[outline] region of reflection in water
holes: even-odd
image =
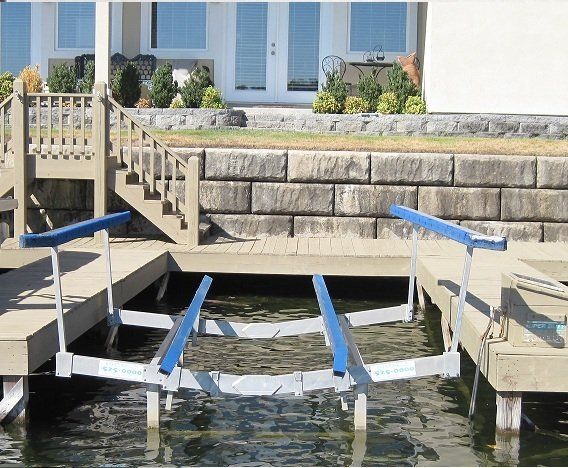
[[[353,431],[353,397],[348,398],[349,411],[343,411],[336,393],[322,393],[296,397],[216,397],[184,390],[175,395],[171,412],[163,411],[161,432],[145,430],[145,389],[141,386],[76,376],[69,380],[46,376],[32,377],[31,423],[27,433],[11,428],[0,432],[0,461],[6,463],[92,465],[116,464],[131,465],[333,465],[354,466],[385,465],[455,465],[568,464],[566,414],[568,406],[561,396],[525,400],[525,409],[541,430],[510,441],[494,440],[494,393],[482,379],[478,397],[478,413],[473,424],[466,420],[474,368],[469,360],[463,359],[461,379],[445,380],[435,377],[370,386],[367,434]],[[184,361],[189,368],[242,373],[280,373],[321,368],[331,365],[330,354],[321,335],[314,335],[259,341],[215,337],[198,339],[198,345],[187,350]],[[319,312],[309,279],[215,279],[210,301],[205,302],[204,317],[243,320],[286,320],[316,316]],[[380,325],[353,330],[364,360],[371,362],[440,353],[442,348],[437,310],[432,310],[412,324]],[[339,313],[392,305],[405,301],[405,283],[391,282],[377,288],[377,280],[359,281],[329,280],[329,288]],[[120,329],[118,345],[108,357],[136,361],[150,361],[165,332],[124,327]],[[127,307],[175,314],[181,312],[199,278],[179,275],[171,280],[166,303],[155,305],[151,288]],[[72,344],[72,350],[103,356],[104,326]],[[44,370],[54,369],[51,362]]]

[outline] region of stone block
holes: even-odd
[[[519,121],[507,121],[500,119],[493,119],[489,121],[489,132],[494,133],[502,134],[507,133],[515,133],[519,131],[520,125]]]
[[[335,190],[335,215],[348,216],[365,216],[386,217],[390,217],[389,208],[391,204],[405,205],[411,208],[416,208],[417,204],[417,188],[409,186],[367,185],[336,185]]]
[[[500,214],[500,189],[486,188],[431,187],[420,187],[418,191],[418,210],[444,219],[499,220]]]
[[[224,235],[245,239],[249,239],[271,237],[292,237],[293,217],[289,216],[259,215],[247,214],[212,214],[210,217],[212,233]]]
[[[376,184],[394,184],[405,185],[409,184],[432,185],[451,185],[453,172],[453,155],[449,154],[407,153],[371,153],[371,183]]]
[[[426,132],[430,134],[442,135],[451,134],[455,133],[458,129],[458,122],[454,120],[446,119],[448,120],[436,120],[428,121],[426,125]]]
[[[510,241],[526,241],[541,242],[543,237],[543,227],[542,223],[536,222],[512,222],[490,221],[462,221],[460,226],[491,236],[504,236]]]
[[[506,188],[502,189],[501,204],[501,219],[505,221],[539,221],[562,222],[568,222],[568,190],[536,189],[513,189]]]
[[[377,238],[382,239],[412,239],[412,227],[411,223],[400,219],[378,218],[377,221]],[[441,239],[445,238],[437,233],[420,228],[418,231],[418,238],[426,240],[435,240]],[[459,222],[451,219],[450,222],[457,224]]]
[[[274,183],[255,183],[252,184],[252,213],[264,214],[329,215],[333,214],[333,185],[329,184]]]
[[[284,181],[286,177],[287,152],[283,150],[241,149],[205,149],[205,178],[211,180],[240,180],[263,181]]]
[[[396,132],[408,134],[425,133],[427,132],[427,126],[428,118],[425,116],[408,115],[400,116],[400,118],[396,124]]]
[[[367,123],[365,127],[365,131],[369,133],[378,133],[376,134],[390,133],[396,131],[396,121],[392,117],[386,116],[372,116],[371,120]]]
[[[498,155],[459,154],[454,157],[454,185],[468,187],[534,187],[536,182],[536,157],[526,156]]]
[[[180,126],[181,122],[181,116],[177,114],[163,114],[155,116],[154,126],[159,127],[157,128],[168,130],[175,126]]]
[[[458,131],[460,134],[465,133],[470,133],[489,132],[489,122],[485,120],[481,120],[477,119],[478,120],[458,120]]]
[[[559,122],[555,121],[552,121],[549,125],[549,131],[551,135],[566,136],[568,135],[568,119]]]
[[[335,122],[335,131],[342,133],[351,133],[360,132],[365,129],[365,123],[361,117],[362,116],[356,116],[358,117],[348,119],[346,118],[341,118]]]
[[[251,182],[227,181],[201,181],[199,188],[199,193],[201,210],[206,213],[250,213],[251,193]],[[180,182],[176,185],[181,186],[181,190],[185,191],[185,182]],[[186,196],[181,194],[180,198],[184,201]]]
[[[553,188],[568,189],[568,158],[564,157],[537,157],[537,188]]]
[[[294,237],[323,237],[346,238],[375,238],[376,232],[375,218],[341,217],[332,217],[296,216],[294,219]]]
[[[544,223],[544,242],[568,242],[568,223]]]
[[[369,183],[369,153],[340,151],[296,151],[290,150],[288,153],[288,180],[294,182],[307,181],[316,182]]]
[[[544,123],[532,122],[520,122],[520,133],[524,133],[533,136],[538,136],[549,133],[548,124]]]

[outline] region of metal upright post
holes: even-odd
[[[59,349],[62,353],[66,352],[66,343],[63,310],[62,295],[58,249],[56,245],[55,247],[51,247],[51,254],[55,295],[57,321],[59,345]]]
[[[416,225],[417,224],[413,224],[412,243],[412,251],[410,269],[409,278],[409,282],[408,297],[406,315],[405,322],[410,322],[413,318],[414,292],[416,277],[417,252],[418,244],[418,229]]]
[[[107,210],[107,185],[106,181],[107,169],[107,162],[109,154],[109,124],[107,98],[107,87],[105,83],[97,82],[94,86],[93,109],[93,139],[95,163],[94,186],[94,217],[100,217],[105,215]],[[101,240],[100,233],[95,233],[95,239]]]
[[[453,331],[452,346],[451,344],[450,352],[457,352],[464,309],[471,266],[474,247],[468,246],[466,252],[463,272],[458,301],[458,311],[455,324]]]
[[[114,308],[113,295],[112,268],[110,250],[110,245],[109,230],[105,228],[102,233],[105,258],[107,283],[107,323],[111,326],[105,345],[105,349],[109,350],[112,346],[116,337],[118,329],[118,325],[114,323],[114,316],[115,312]]]

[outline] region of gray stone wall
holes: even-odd
[[[313,114],[310,109],[247,108],[218,110],[210,109],[130,109],[144,123],[150,127],[168,130],[173,129],[204,129],[221,127],[304,131],[323,133],[334,132],[345,134],[353,133],[375,135],[385,135],[495,137],[537,137],[553,139],[566,139],[568,135],[568,117],[507,115],[479,114],[416,115],[390,115],[368,114],[351,115],[333,114]]]
[[[387,153],[230,149],[207,149],[200,152],[203,170],[200,192],[202,211],[210,217],[215,233],[242,238],[277,236],[315,237],[408,238],[411,233],[408,224],[389,216],[389,206],[393,203],[405,205],[485,233],[506,235],[512,240],[543,241],[568,241],[568,158],[523,156]]]

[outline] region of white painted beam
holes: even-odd
[[[95,54],[95,82],[103,82],[108,85],[110,82],[110,66],[111,44],[111,3],[107,1],[96,1]]]

